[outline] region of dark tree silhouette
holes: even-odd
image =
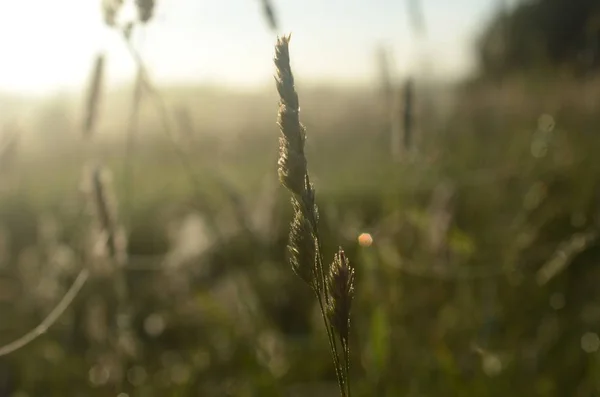
[[[600,0],[535,0],[533,1],[522,1],[513,9],[507,12],[498,12],[481,35],[477,44],[477,52],[481,72],[484,76],[493,77],[541,68],[562,69],[580,72],[600,69]]]

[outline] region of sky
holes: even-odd
[[[410,28],[405,0],[273,0],[283,33],[292,32],[290,50],[294,72],[299,81],[335,84],[365,84],[377,77],[376,48],[382,45],[390,49],[394,61],[396,74],[400,76],[410,72],[422,72],[425,64],[432,76],[448,79],[464,76],[474,67],[472,48],[474,37],[492,13],[499,0],[421,0],[427,28],[427,37],[416,39]],[[157,84],[174,84],[197,83],[242,88],[255,88],[272,82],[274,33],[267,28],[259,0],[157,0],[156,16],[134,39],[145,60],[152,78]],[[109,85],[116,86],[133,79],[135,67],[119,35],[104,26],[100,11],[100,0],[9,0],[0,2],[0,92],[42,95],[83,89],[88,79],[95,54],[103,50],[107,57],[107,80]]]

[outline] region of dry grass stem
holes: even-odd
[[[143,85],[142,71],[138,69],[132,97],[132,103],[127,126],[127,139],[125,151],[124,166],[124,175],[123,179],[124,197],[123,197],[126,213],[130,215],[133,209],[132,207],[134,198],[133,195],[134,190],[133,187],[134,162],[133,160],[136,138],[138,130],[139,113],[141,108],[142,101]]]
[[[89,270],[85,268],[80,271],[80,272],[69,289],[57,305],[39,325],[26,334],[14,341],[4,346],[0,347],[0,356],[4,356],[13,352],[27,345],[42,335],[55,323],[71,304],[82,288],[89,277]]]
[[[273,0],[262,0],[263,12],[264,14],[270,29],[274,32],[278,32],[279,31],[279,27],[272,1]]]
[[[83,132],[84,138],[89,139],[93,133],[97,119],[104,74],[105,60],[104,54],[100,53],[96,57],[88,89],[84,120]]]
[[[408,151],[412,149],[414,137],[413,138],[414,130],[414,103],[415,99],[414,82],[412,78],[408,77],[405,82],[403,88],[403,113],[402,111],[403,119],[403,142],[404,150]]]
[[[100,230],[106,239],[106,246],[109,258],[119,265],[123,265],[127,258],[125,237],[118,223],[116,199],[112,190],[111,178],[107,171],[99,167],[94,167],[91,172],[91,186],[90,197],[95,216]]]

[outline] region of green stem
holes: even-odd
[[[322,285],[322,290],[325,300],[326,305],[330,304],[329,303],[329,293],[326,282],[326,278],[322,255],[321,245],[319,236],[317,231],[315,228],[315,235],[317,243],[317,255],[318,267],[320,274]]]
[[[324,323],[326,329],[331,352],[334,365],[339,388],[342,397],[347,397],[345,390],[345,384],[340,363],[336,345],[332,328],[329,324],[323,304],[323,299],[318,291],[315,291],[319,304]]]
[[[331,340],[332,349],[332,353],[337,359],[337,366],[341,379],[341,383],[344,387],[344,391],[342,392],[342,396],[346,396],[345,388],[346,386],[347,378],[344,374],[344,367],[340,362],[340,356],[338,352],[337,344],[335,340],[335,331],[332,325],[328,324],[329,329],[332,336],[332,342]]]
[[[317,266],[322,286],[321,292],[322,292],[325,300],[325,304],[329,305],[329,294],[326,285],[326,277],[323,262],[321,244],[318,230],[317,219],[318,216],[315,210],[315,201],[314,190],[310,189],[310,179],[308,174],[308,170],[305,170],[306,188],[303,195],[300,197],[304,207],[304,211],[309,220],[312,227],[316,242],[317,242],[316,250],[317,254]],[[307,194],[309,192],[312,194]]]
[[[342,343],[344,351],[345,369],[345,373],[347,392],[347,396],[350,397],[351,395],[350,382],[350,378],[349,374],[350,370],[350,353],[349,340],[344,340],[346,341],[342,341]]]

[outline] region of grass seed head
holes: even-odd
[[[306,218],[302,210],[300,202],[293,198],[292,202],[294,209],[294,217],[291,223],[288,250],[289,258],[294,272],[311,287],[315,288],[316,260],[316,243],[314,234],[310,223]]]
[[[277,39],[274,62],[276,67],[276,84],[280,99],[280,103],[278,115],[278,124],[281,130],[280,145],[279,167],[278,172],[281,183],[294,193],[300,196],[305,192],[307,181],[307,164],[304,149],[306,136],[304,127],[299,121],[299,101],[294,85],[294,78],[291,70],[288,45],[291,36],[284,36]]]
[[[327,312],[331,324],[342,341],[348,342],[350,318],[351,304],[354,294],[354,271],[345,255],[343,250],[340,247],[338,252],[335,256],[331,266],[327,281],[327,287],[331,298]]]
[[[140,22],[145,23],[149,22],[152,17],[154,13],[155,4],[155,0],[136,0],[136,6],[138,11],[138,15]]]
[[[105,246],[110,258],[114,260],[119,265],[123,263],[126,259],[126,238],[124,232],[118,222],[116,197],[113,190],[112,179],[108,170],[98,167],[93,167],[91,170],[88,192],[91,206],[93,209],[94,217],[100,231],[105,237]]]
[[[305,182],[307,165],[305,157],[291,146],[289,141],[282,137],[279,140],[279,149],[278,172],[279,179],[284,186],[297,195],[302,195],[305,189]]]
[[[102,0],[101,5],[103,18],[106,25],[110,27],[114,27],[116,22],[117,15],[123,4],[123,0]]]

